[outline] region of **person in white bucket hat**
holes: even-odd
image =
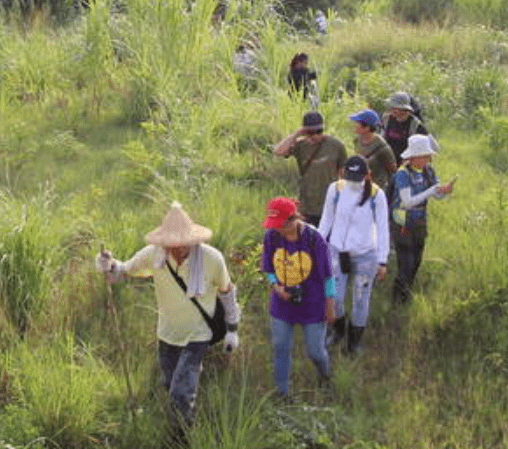
[[[157,330],[159,361],[163,372],[165,384],[169,391],[172,401],[171,409],[177,412],[179,418],[183,418],[185,427],[193,422],[194,405],[203,359],[211,338],[211,330],[200,312],[190,298],[195,298],[209,316],[213,316],[218,297],[224,307],[227,332],[224,339],[224,349],[229,352],[238,347],[239,341],[237,329],[240,318],[240,312],[236,298],[236,288],[231,282],[223,255],[216,249],[205,243],[212,235],[212,230],[194,223],[179,203],[173,202],[161,225],[145,236],[148,245],[136,253],[130,260],[123,262],[113,259],[109,251],[103,251],[96,256],[96,267],[108,275],[108,281],[112,283],[126,276],[153,277],[158,307],[158,321]],[[177,278],[185,282],[186,293]]]
[[[393,188],[390,194],[390,213],[391,235],[395,248],[398,269],[393,288],[393,299],[395,303],[406,303],[410,297],[410,290],[421,262],[427,233],[427,203],[430,198],[442,198],[453,190],[455,179],[446,184],[439,184],[435,173],[430,163],[432,158],[436,153],[432,148],[433,144],[428,136],[416,134],[408,138],[408,147],[401,155],[404,162],[394,175]]]

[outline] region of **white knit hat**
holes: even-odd
[[[429,136],[420,134],[416,134],[408,137],[408,147],[400,155],[402,159],[408,159],[412,157],[425,156],[431,156],[437,153],[432,149],[432,145]]]
[[[145,238],[148,243],[162,247],[168,247],[189,246],[204,242],[212,236],[212,231],[209,229],[194,223],[187,213],[183,211],[182,207],[179,203],[175,201],[168,212],[162,223],[159,227],[147,234]]]

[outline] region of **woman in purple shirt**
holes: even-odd
[[[293,325],[300,324],[303,328],[307,354],[316,367],[320,381],[329,378],[329,357],[325,345],[326,323],[332,323],[335,318],[334,300],[335,294],[335,283],[332,273],[330,257],[327,244],[314,227],[304,223],[298,213],[296,200],[278,196],[267,203],[267,215],[262,225],[267,229],[265,235],[262,268],[272,286],[270,311],[272,332],[272,342],[274,349],[274,369],[275,383],[280,396],[287,398],[289,394],[289,380],[291,368],[291,360]]]

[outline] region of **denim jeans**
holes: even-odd
[[[279,393],[286,395],[289,391],[289,381],[291,369],[291,357],[293,342],[293,325],[281,320],[272,317],[272,341],[274,353],[274,374],[276,387]],[[302,325],[303,329],[307,355],[317,368],[319,378],[327,378],[329,375],[329,358],[325,343],[326,327],[325,322],[315,323]]]
[[[159,358],[160,363],[164,376],[164,384],[169,391],[170,395],[177,410],[189,425],[193,421],[195,399],[199,382],[199,378],[202,368],[202,361],[209,344],[208,342],[191,342],[183,347],[168,344],[159,340],[158,344]]]
[[[350,274],[345,274],[341,272],[338,260],[338,251],[332,247],[331,251],[333,260],[334,274],[336,281],[336,312],[337,318],[345,317],[345,300],[347,285],[351,275],[353,280],[351,324],[356,327],[365,327],[367,323],[369,312],[370,299],[372,287],[377,270],[377,262],[376,251],[373,250],[361,255],[351,255],[351,262],[352,268]]]

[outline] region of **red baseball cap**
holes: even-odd
[[[297,213],[298,203],[295,199],[284,197],[278,197],[271,199],[266,205],[267,215],[263,223],[263,227],[269,229],[281,227],[288,219]]]

